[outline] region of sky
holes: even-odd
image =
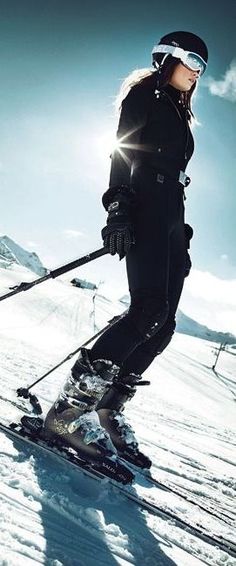
[[[135,68],[151,67],[151,52],[154,44],[165,34],[175,30],[186,30],[197,34],[205,40],[209,49],[209,63],[207,71],[200,80],[193,108],[199,122],[194,131],[195,152],[187,171],[193,180],[187,190],[186,219],[195,229],[191,249],[193,269],[182,298],[186,314],[196,314],[200,322],[212,322],[221,329],[236,330],[232,315],[236,310],[235,181],[235,155],[236,139],[235,114],[236,92],[236,48],[235,41],[236,3],[232,0],[226,0],[224,4],[201,0],[195,3],[183,0],[137,3],[132,0],[116,2],[106,0],[81,2],[73,0],[0,0],[0,184],[1,214],[0,234],[6,234],[28,249],[36,251],[47,267],[54,268],[94,249],[100,248],[102,244],[100,233],[107,217],[101,203],[101,196],[108,186],[110,163],[110,141],[116,131],[118,119],[114,111],[114,100],[122,80]],[[79,270],[78,274],[96,282],[103,282],[103,290],[124,294],[127,290],[125,263],[115,258],[107,257]],[[221,301],[211,300],[212,285],[218,293]],[[204,308],[205,285],[210,299]],[[215,312],[220,307],[220,316]]]

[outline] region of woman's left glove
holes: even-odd
[[[185,271],[185,277],[187,277],[189,275],[192,265],[191,259],[188,251],[190,248],[190,240],[192,239],[193,235],[193,231],[192,227],[188,224],[186,224],[184,225],[185,233],[186,252]]]
[[[121,259],[127,254],[130,248],[135,242],[133,224],[130,215],[131,201],[132,199],[129,190],[120,190],[114,194],[114,191],[110,189],[103,197],[103,203],[108,212],[107,225],[102,230],[102,235],[104,247],[108,248],[110,254],[113,255],[118,254]],[[107,199],[111,202],[108,204]]]

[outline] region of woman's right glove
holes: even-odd
[[[130,211],[133,198],[133,192],[127,187],[121,187],[119,188],[115,188],[109,189],[103,196],[103,203],[107,211],[108,211],[107,224],[102,230],[102,235],[104,247],[108,248],[110,254],[113,255],[118,254],[121,259],[127,254],[131,246],[135,242],[133,224],[130,215]]]

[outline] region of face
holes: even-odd
[[[172,75],[170,81],[169,79],[169,84],[173,86],[175,88],[183,92],[185,92],[189,91],[194,83],[198,80],[200,71],[194,71],[186,67],[183,63],[179,63],[175,68]]]

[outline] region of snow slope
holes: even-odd
[[[194,566],[200,564],[232,566],[236,563],[234,558],[184,531],[170,521],[143,511],[139,507],[118,494],[106,483],[102,485],[42,452],[39,448],[32,449],[17,440],[12,441],[1,433],[0,477],[1,531],[0,565],[5,566],[27,566],[43,564],[47,566],[127,566],[131,565],[144,566]],[[200,503],[210,505],[223,517],[217,520],[177,497],[141,482],[131,489],[165,505],[167,509],[177,512],[183,519],[200,523],[216,534],[236,542],[232,523],[235,513],[233,496],[235,491],[235,441],[236,357],[222,351],[216,374],[211,370],[214,360],[211,343],[185,335],[176,334],[167,350],[156,360],[145,374],[145,378],[151,378],[151,386],[140,389],[125,411],[135,429],[143,449],[153,460],[153,476],[188,489],[192,497],[197,496]],[[17,387],[29,384],[49,369],[85,340],[97,329],[103,327],[112,316],[121,312],[123,305],[111,303],[102,297],[95,298],[95,313],[92,291],[73,288],[65,279],[46,283],[0,303],[0,391],[1,419],[6,423],[20,418],[22,411],[8,401],[19,401],[14,393]],[[46,412],[55,397],[73,360],[69,361],[37,386],[35,390]],[[0,269],[0,293],[6,292],[10,286],[33,277],[23,267],[17,266],[10,269]],[[225,513],[232,519],[228,525],[223,521]]]

